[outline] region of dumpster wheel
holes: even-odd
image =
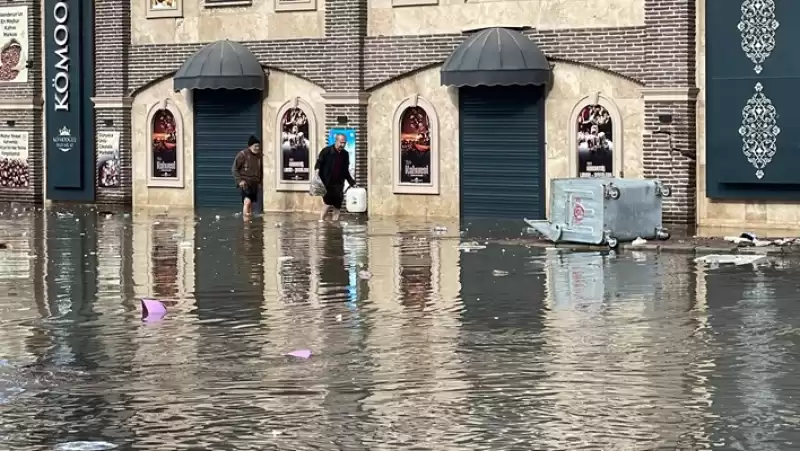
[[[606,242],[610,249],[616,249],[617,245],[618,245],[618,240],[615,238],[611,237],[607,237],[606,240]]]
[[[621,197],[621,192],[619,188],[615,186],[612,185],[608,187],[608,197],[613,200],[617,200]]]

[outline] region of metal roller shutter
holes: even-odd
[[[235,186],[231,171],[232,165],[237,152],[245,148],[251,134],[261,138],[262,134],[261,90],[196,90],[193,97],[194,111],[194,200],[196,208],[241,209],[241,197]]]
[[[545,218],[544,187],[544,88],[539,86],[515,86],[511,87],[489,87],[461,88],[459,92],[460,132],[460,210],[462,219],[475,218],[519,219],[524,218]]]

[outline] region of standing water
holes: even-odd
[[[697,267],[687,255],[566,253],[491,240],[464,244],[454,225],[380,221],[321,226],[313,217],[268,216],[246,223],[234,216],[126,215],[82,211],[5,211],[0,216],[0,240],[10,245],[0,255],[0,448],[12,450],[189,450],[391,450],[800,450],[800,356],[800,315],[796,315],[800,266],[788,261],[733,267]],[[158,298],[167,306],[167,315],[156,321],[143,321],[139,298]],[[287,352],[311,350],[310,358],[292,358]]]

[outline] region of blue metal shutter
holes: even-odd
[[[491,87],[461,88],[459,92],[460,136],[460,210],[462,219],[475,218],[519,219],[524,217],[539,219],[545,218],[544,187],[544,87],[529,86],[515,87]]]
[[[249,137],[253,135],[262,138],[262,126],[261,91],[251,90],[196,90],[194,94],[194,200],[196,208],[206,208],[237,209],[241,208],[241,197],[234,181],[231,170],[233,162],[238,152],[246,147]]]

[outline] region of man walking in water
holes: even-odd
[[[258,202],[258,195],[262,180],[262,160],[260,142],[255,136],[251,136],[248,141],[248,147],[240,151],[237,155],[234,161],[232,170],[235,181],[240,191],[243,203],[242,213],[246,217],[252,216],[252,205]]]
[[[345,149],[346,137],[342,134],[336,134],[334,145],[323,148],[319,154],[315,167],[318,174],[326,189],[326,193],[323,197],[324,207],[321,212],[319,220],[323,223],[329,211],[333,210],[332,217],[334,221],[338,221],[340,214],[340,209],[344,199],[344,183],[346,180],[350,187],[356,186],[355,182],[352,177],[349,170],[350,163],[349,154]]]

